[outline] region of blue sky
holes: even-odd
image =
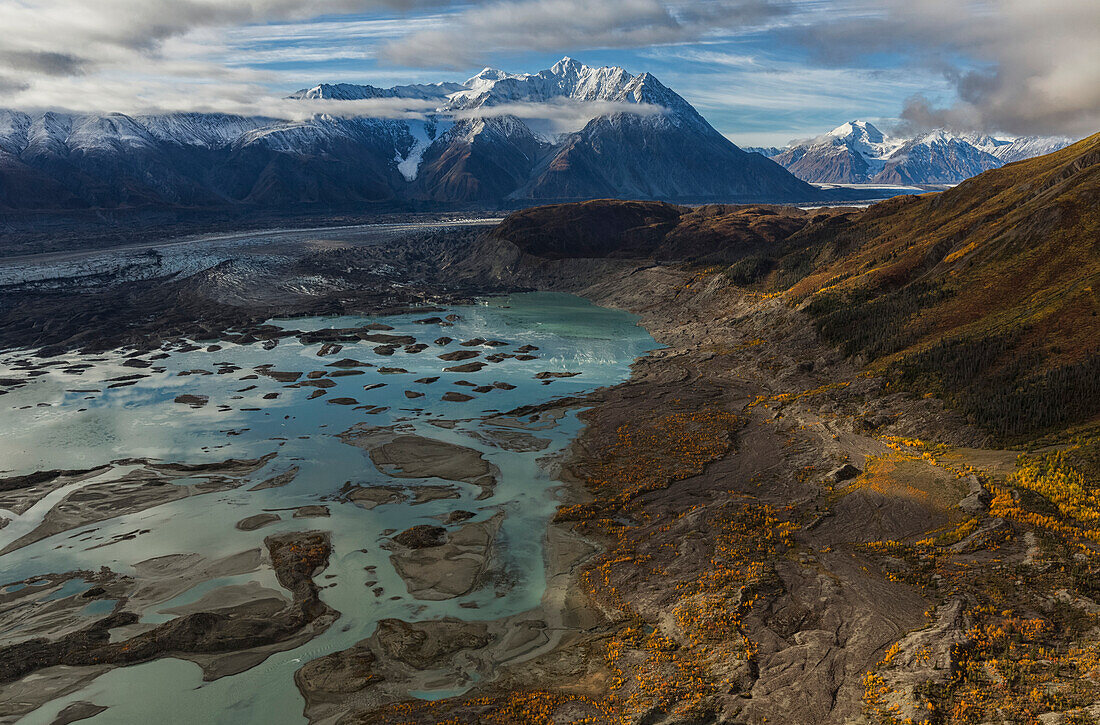
[[[694,105],[717,129],[741,145],[776,145],[816,135],[854,118],[919,127],[945,126],[985,132],[1085,135],[1100,127],[1100,48],[1095,39],[1100,3],[1092,0],[762,0],[152,0],[22,0],[0,5],[0,92],[14,108],[137,113],[179,111],[262,112],[265,101],[320,82],[354,82],[385,86],[415,82],[462,81],[488,65],[513,72],[535,72],[568,55],[590,65],[620,65],[632,72],[650,71]]]
[[[942,105],[954,97],[953,85],[941,72],[911,66],[903,56],[877,53],[850,64],[824,64],[799,45],[785,38],[789,28],[755,28],[714,34],[696,41],[657,44],[635,48],[602,48],[564,43],[555,50],[525,51],[519,50],[489,51],[472,64],[438,68],[410,68],[381,55],[379,50],[417,30],[445,26],[463,9],[433,10],[410,14],[385,13],[324,17],[305,23],[280,24],[246,27],[230,33],[234,48],[224,56],[226,63],[271,71],[280,77],[269,86],[273,93],[329,82],[365,83],[379,86],[445,81],[462,81],[488,66],[512,72],[538,72],[567,55],[589,65],[619,65],[633,73],[651,72],[694,105],[718,130],[741,145],[782,145],[793,139],[814,136],[854,118],[869,119],[887,126],[898,124],[898,115],[907,99],[919,93]]]

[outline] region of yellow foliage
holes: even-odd
[[[1019,467],[1009,478],[1010,484],[1039,493],[1057,506],[1062,515],[1087,525],[1100,521],[1100,491],[1091,487],[1083,474],[1071,465],[1064,450],[1038,457],[1020,456]]]

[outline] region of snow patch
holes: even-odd
[[[408,130],[415,142],[403,158],[399,150],[395,156],[395,161],[399,172],[407,182],[415,181],[425,152],[434,140],[450,126],[449,122],[431,121],[410,121],[406,122]]]

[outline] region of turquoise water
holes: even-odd
[[[532,435],[549,440],[546,450],[519,453],[496,447],[468,434],[495,429],[487,415],[619,383],[628,375],[630,362],[656,344],[631,315],[601,308],[569,295],[537,293],[488,299],[479,305],[387,318],[338,317],[275,321],[290,330],[354,327],[374,321],[394,326],[387,334],[411,335],[430,346],[420,354],[376,355],[372,343],[347,344],[335,355],[318,357],[319,344],[305,345],[290,337],[273,349],[225,344],[217,351],[174,352],[155,362],[164,372],[123,367],[121,354],[95,356],[100,361],[81,375],[65,374],[61,366],[0,398],[0,467],[8,476],[48,469],[84,469],[131,457],[197,463],[277,454],[245,484],[232,490],[195,496],[75,529],[95,533],[75,538],[67,531],[0,557],[0,587],[31,577],[103,566],[132,575],[134,564],[158,556],[191,552],[215,559],[262,546],[263,538],[277,532],[319,529],[331,532],[334,551],[329,567],[317,578],[324,600],[342,615],[328,631],[298,649],[276,654],[245,673],[204,684],[198,666],[175,658],[113,670],[80,691],[54,701],[24,718],[25,723],[48,723],[67,704],[81,699],[110,707],[90,723],[301,723],[302,702],[292,680],[294,671],[313,658],[345,648],[372,633],[379,618],[395,617],[411,621],[437,618],[494,619],[537,607],[546,587],[542,532],[556,506],[553,481],[545,460],[563,449],[581,428],[571,413]],[[498,541],[503,581],[454,599],[430,602],[413,599],[390,563],[382,532],[430,522],[459,508],[478,513],[475,522],[506,513]],[[335,435],[363,422],[379,426],[402,425],[415,434],[477,449],[501,470],[501,480],[489,498],[477,499],[481,489],[461,482],[391,478],[377,471],[363,450],[344,443]],[[414,505],[396,502],[369,510],[332,498],[349,481],[357,485],[453,486],[459,497]],[[266,376],[244,381],[258,365],[271,364],[276,371],[334,371],[325,365],[345,357],[373,364],[360,374],[334,378],[325,396],[309,400],[313,387],[291,388]],[[156,623],[175,616],[162,610],[195,602],[218,587],[253,583],[281,591],[269,569],[210,580],[142,613],[143,622]],[[538,345],[535,361],[508,359],[472,373],[446,373],[443,368],[459,364],[437,359],[443,351],[511,352],[521,345]],[[58,493],[20,515],[0,511],[11,522],[0,531],[0,548],[32,529],[63,494]],[[284,519],[250,533],[233,528],[239,519],[273,509]],[[288,485],[254,492],[247,488],[296,466],[299,472]],[[312,504],[327,505],[330,518],[293,519],[285,509]],[[381,415],[326,402],[337,397],[353,397],[359,405],[388,407]],[[66,486],[66,492],[119,476],[133,467],[117,466],[100,477]],[[485,385],[503,381],[516,388],[475,394],[456,380]],[[210,396],[207,406],[195,409],[172,401],[181,394]],[[478,337],[508,342],[507,346],[464,348],[458,342]],[[152,374],[127,387],[107,388],[109,379],[139,373]],[[416,324],[415,319],[459,314],[454,326]],[[0,355],[0,377],[18,376],[10,367],[19,354]],[[545,384],[534,375],[544,371],[581,373]],[[440,400],[447,390],[476,395],[466,403]],[[108,604],[94,603],[83,609],[87,617],[105,615]],[[79,593],[91,585],[71,579],[63,596]],[[109,544],[114,536],[137,530],[151,532]],[[408,374],[381,375],[377,367],[400,367]],[[443,349],[431,343],[440,335],[456,339]],[[86,358],[73,354],[60,359],[75,365]],[[430,386],[413,382],[422,377],[440,377]],[[423,391],[424,397],[408,400],[405,390]],[[416,692],[426,699],[455,693]],[[178,375],[198,368],[215,374]],[[380,598],[370,590],[377,585],[386,590]],[[455,420],[449,429],[430,423]]]

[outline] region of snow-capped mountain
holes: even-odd
[[[468,90],[455,93],[447,110],[506,109],[509,104],[552,103],[563,100],[615,105],[609,112],[587,121],[580,129],[549,138],[515,115],[484,116],[458,122],[433,142],[424,154],[423,171],[417,182],[423,196],[439,201],[456,196],[484,201],[506,191],[506,198],[540,200],[609,197],[680,199],[812,199],[817,192],[788,174],[776,174],[775,164],[744,152],[719,134],[683,99],[650,74],[632,75],[618,67],[590,68],[567,57],[549,69],[535,74],[510,75],[488,68],[466,82]],[[646,106],[645,113],[629,112],[632,105]]]
[[[467,89],[464,85],[456,83],[418,84],[394,87],[387,89],[366,85],[340,83],[338,84],[320,84],[308,89],[303,89],[291,94],[290,98],[298,100],[318,100],[322,99],[339,100],[362,100],[380,98],[389,98],[435,100],[445,101],[450,95]]]
[[[185,113],[145,116],[0,112],[0,208],[78,208],[166,204],[203,206],[237,204],[271,207],[299,204],[344,206],[375,202],[484,202],[610,197],[712,200],[813,200],[819,192],[771,161],[745,152],[719,134],[687,102],[648,73],[634,75],[618,67],[592,68],[566,57],[549,69],[527,75],[487,69],[464,82],[385,87],[323,83],[291,94],[286,101],[303,103],[305,121],[213,114]],[[383,106],[409,110],[378,118],[362,117]]]
[[[996,139],[986,136],[974,143],[977,147],[998,158],[1004,163],[1008,163],[1051,153],[1072,144],[1074,140],[1067,137],[1048,137],[1030,136],[1011,139]]]
[[[885,158],[883,168],[874,178],[878,182],[908,184],[953,184],[1002,165],[1000,160],[963,139],[942,130],[938,130],[907,141]]]
[[[1033,137],[1016,139],[998,139],[988,135],[956,134],[941,129],[911,137],[889,137],[869,122],[854,120],[816,138],[791,144],[775,153],[762,152],[803,180],[818,183],[893,183],[922,185],[953,184],[992,168],[1014,161],[1052,152],[1071,143],[1070,139]]]
[[[852,121],[806,143],[790,146],[772,158],[800,178],[821,182],[848,183],[869,179],[880,173],[885,165],[885,160],[902,144],[888,139],[877,128],[868,122]]]

